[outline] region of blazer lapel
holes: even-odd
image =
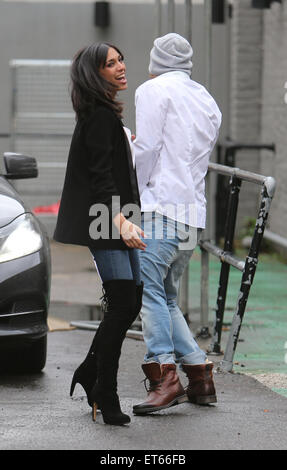
[[[132,152],[131,154],[130,144],[124,129],[122,129],[124,135],[127,154],[128,163],[130,179],[132,190],[132,194],[133,192],[134,199],[139,205],[140,207],[140,200],[138,184],[136,174],[136,170],[133,165]]]

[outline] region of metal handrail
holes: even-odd
[[[231,167],[236,167],[236,155],[238,151],[244,151],[249,150],[248,155],[252,152],[264,150],[275,154],[276,148],[274,143],[261,142],[245,143],[247,142],[234,141],[228,137],[217,145],[217,163]],[[223,226],[222,214],[225,214],[226,208],[225,200],[226,202],[227,189],[224,180],[224,176],[219,175],[217,181],[216,210],[216,242],[218,242],[223,235],[221,227]]]
[[[272,231],[266,229],[264,233],[264,237],[268,240],[280,246],[280,247],[287,248],[287,238],[272,232]]]
[[[208,240],[202,240],[199,242],[202,253],[201,260],[201,317],[206,320],[208,317],[208,303],[206,299],[208,298],[208,252],[218,257],[221,262],[221,267],[219,283],[216,306],[216,316],[214,327],[212,344],[209,352],[215,354],[221,354],[221,348],[220,343],[230,267],[231,265],[242,271],[241,283],[236,307],[223,360],[221,363],[221,368],[226,371],[232,371],[234,355],[250,290],[256,270],[261,241],[263,237],[272,199],[276,188],[276,182],[274,178],[270,176],[265,176],[236,168],[214,163],[210,163],[208,169],[222,175],[230,176],[229,187],[229,195],[226,219],[225,230],[224,248],[223,249],[212,243]],[[245,260],[239,260],[233,253],[233,243],[240,189],[242,180],[262,186],[260,206],[250,248]],[[206,335],[206,326],[204,323],[203,330]]]
[[[276,184],[274,178],[270,176],[265,176],[255,173],[240,169],[236,167],[231,167],[224,165],[214,163],[210,162],[208,168],[209,171],[214,171],[221,174],[225,175],[234,176],[241,180],[252,182],[258,184],[265,184],[268,189],[269,187],[269,193],[271,194],[273,190],[273,196],[275,189]]]

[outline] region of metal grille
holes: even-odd
[[[37,159],[39,171],[38,179],[31,180],[24,180],[15,182],[15,186],[23,198],[32,208],[41,205],[48,205],[57,202],[60,198],[63,185],[69,147],[75,123],[75,117],[69,93],[69,75],[71,62],[67,60],[14,60],[10,62],[11,72],[12,94],[11,137],[11,150],[17,152],[33,156]]]

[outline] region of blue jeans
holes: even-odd
[[[173,220],[156,213],[144,213],[142,219],[142,228],[148,238],[144,238],[147,248],[139,253],[140,258],[142,279],[144,283],[143,303],[141,313],[144,339],[147,349],[145,357],[146,362],[172,363],[177,362],[187,364],[201,364],[206,361],[206,353],[200,349],[194,338],[180,309],[177,304],[177,299],[180,279],[193,253],[193,249],[181,249],[181,242],[183,238],[182,226],[179,228]],[[162,236],[155,235],[162,232]]]
[[[135,249],[127,250],[103,249],[93,249],[89,248],[93,256],[97,270],[102,281],[103,282],[116,279],[135,280],[137,285],[140,285],[141,281],[140,264],[138,252],[139,250]]]

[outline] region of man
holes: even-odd
[[[149,73],[152,79],[145,82],[136,90],[136,139],[134,143],[136,165],[142,206],[142,228],[145,233],[146,250],[140,252],[141,267],[144,284],[143,306],[141,312],[144,338],[147,350],[142,368],[150,384],[146,401],[134,407],[134,414],[144,414],[159,410],[187,401],[200,404],[217,402],[212,373],[213,364],[207,361],[205,353],[198,346],[177,304],[179,281],[189,261],[197,241],[197,234],[205,227],[206,205],[204,190],[204,180],[208,168],[209,158],[217,139],[221,122],[221,114],[216,103],[205,88],[191,79],[193,49],[186,39],[174,33],[155,39],[150,55]],[[180,364],[190,381],[185,393],[176,371],[176,362]]]

